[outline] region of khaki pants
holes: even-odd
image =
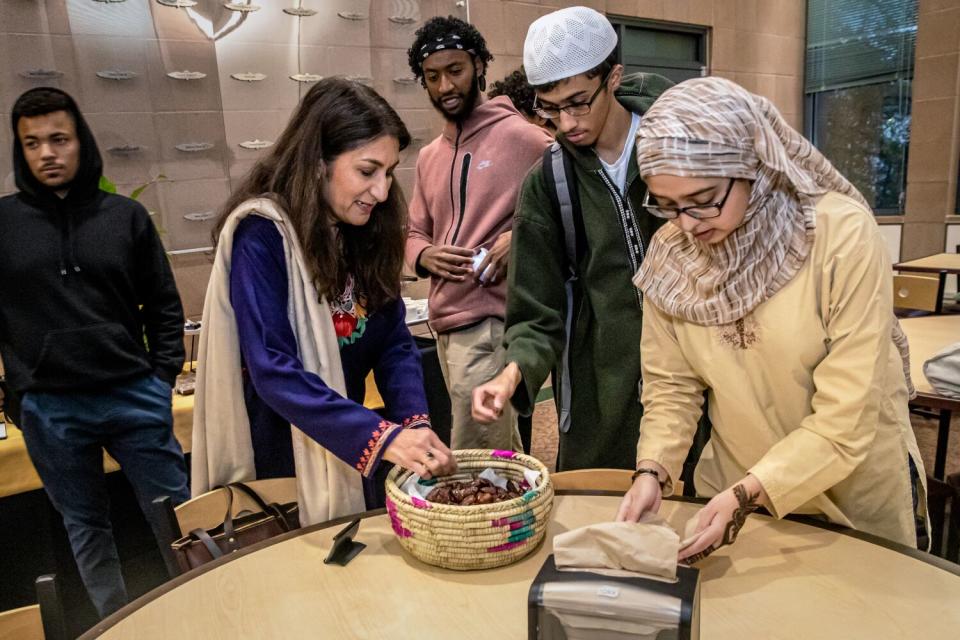
[[[437,341],[439,360],[452,405],[451,449],[502,449],[523,451],[517,424],[516,413],[508,402],[500,419],[489,425],[480,424],[473,420],[471,412],[473,390],[498,374],[504,366],[505,350],[502,344],[504,323],[496,318],[488,318],[478,324],[462,330],[456,330],[438,335]]]

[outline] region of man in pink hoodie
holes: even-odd
[[[486,65],[492,59],[482,35],[471,25],[451,16],[432,18],[416,34],[416,39],[408,53],[410,68],[429,94],[430,100],[446,121],[442,134],[421,150],[417,161],[414,191],[410,203],[410,228],[406,248],[406,263],[422,277],[430,276],[429,313],[431,326],[438,334],[439,359],[452,404],[452,448],[522,449],[515,412],[506,412],[493,424],[480,424],[471,417],[471,390],[497,374],[504,365],[503,332],[506,292],[506,274],[514,209],[523,178],[553,140],[544,130],[527,122],[507,98],[484,99]]]

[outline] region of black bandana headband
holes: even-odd
[[[459,35],[452,34],[444,37],[439,37],[434,40],[423,45],[420,50],[421,54],[421,59],[425,59],[430,55],[438,51],[450,49],[464,51],[476,57],[476,51],[473,49],[469,49],[463,44]]]

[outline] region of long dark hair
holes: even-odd
[[[213,232],[215,245],[230,213],[244,201],[259,197],[272,198],[286,211],[295,229],[319,294],[331,301],[343,291],[348,273],[353,275],[356,288],[371,312],[399,296],[407,217],[407,206],[399,185],[393,181],[387,200],[376,206],[367,224],[359,227],[345,224],[339,225],[339,235],[331,223],[332,212],[323,195],[324,177],[321,162],[328,167],[340,155],[385,135],[398,138],[401,151],[410,143],[410,136],[400,117],[378,93],[363,84],[336,77],[320,80],[305,95],[270,154],[256,164],[223,208]]]

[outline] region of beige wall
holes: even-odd
[[[500,79],[521,64],[523,43],[529,25],[538,17],[562,7],[580,4],[590,6],[611,16],[621,16],[708,27],[708,69],[711,74],[728,78],[772,100],[795,128],[802,128],[802,90],[805,42],[805,18],[806,4],[804,0],[582,0],[575,2],[544,0],[537,2],[514,0],[470,0],[470,19],[484,35],[495,58],[488,77],[492,80]]]
[[[912,104],[912,117],[901,259],[907,260],[947,250],[954,252],[956,243],[948,247],[946,221],[960,222],[955,214],[960,143],[960,21],[960,0],[919,0],[918,30]]]
[[[489,82],[500,79],[521,65],[523,44],[528,27],[535,19],[558,8],[580,4],[590,6],[611,16],[621,16],[708,27],[708,68],[710,73],[731,79],[773,100],[794,127],[802,128],[803,100],[802,88],[805,41],[805,0],[580,0],[575,2],[500,0],[469,0],[469,17],[485,37],[495,58],[488,72]],[[397,108],[420,145],[439,134],[443,121],[433,110],[420,86],[402,86],[391,81],[391,77],[409,74],[404,50],[412,42],[414,26],[401,33],[372,35],[378,46],[374,51],[373,67],[374,85]],[[188,316],[199,316],[210,265],[201,256],[174,257],[175,271]],[[454,12],[453,2],[423,0],[419,3],[421,19]],[[398,169],[398,178],[407,192],[411,192],[416,149],[412,151]],[[371,4],[371,25],[383,24],[391,3],[374,0]],[[462,8],[456,14],[465,17]]]
[[[802,0],[580,0],[574,3],[557,0],[469,0],[469,18],[485,36],[496,58],[488,73],[490,82],[501,78],[521,64],[523,41],[529,24],[538,17],[565,5],[585,4],[610,15],[708,27],[708,69],[711,74],[727,77],[771,99],[795,128],[802,129],[806,2]],[[945,250],[947,223],[960,224],[955,214],[960,140],[960,0],[918,0],[920,9],[905,217],[883,220],[903,224],[899,257],[908,259]],[[400,26],[387,22],[394,3],[383,0],[369,1],[369,33],[362,44],[368,47],[359,72],[368,69],[376,87],[399,111],[419,143],[407,153],[397,177],[409,192],[417,148],[437,134],[442,124],[419,85],[403,85],[392,80],[409,74],[405,52],[417,25]],[[76,6],[79,0],[1,0],[0,9],[0,51],[9,51],[15,40],[11,33],[50,33],[53,44],[64,44],[69,28],[66,8]],[[199,317],[209,271],[209,258],[199,254],[172,258],[187,316]],[[458,8],[455,0],[412,0],[420,20],[452,13],[465,18],[465,8]],[[9,136],[7,126],[0,127],[0,193],[13,191],[8,154]],[[204,188],[204,192],[219,200],[238,176],[241,162],[226,162],[215,189]],[[20,87],[11,67],[0,81],[1,111],[6,110]],[[161,207],[179,191],[171,185],[146,193],[148,207]],[[222,98],[237,110],[267,106],[246,106],[240,96]],[[233,112],[224,105],[225,129],[230,129]],[[149,7],[148,0],[133,0],[129,7]],[[93,122],[107,130],[118,121],[97,122]],[[272,119],[266,119],[274,136],[279,125]],[[72,54],[68,51],[60,57],[70,67]],[[139,175],[128,178],[131,185],[143,179]],[[170,32],[171,41],[186,37]],[[234,91],[245,88],[221,82]],[[0,113],[0,126],[8,116]]]

